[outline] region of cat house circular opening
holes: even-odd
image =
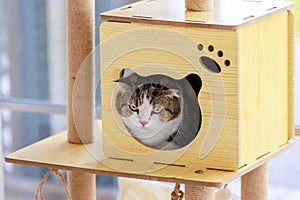
[[[198,97],[202,84],[201,78],[196,74],[190,74],[181,79],[177,79],[161,74],[155,74],[148,76],[142,76],[130,69],[122,69],[119,79],[115,81],[116,83],[115,101],[114,106],[118,116],[125,127],[130,136],[140,143],[148,147],[160,150],[175,150],[186,146],[194,140],[200,130],[202,119],[201,111],[198,101]]]

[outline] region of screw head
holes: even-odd
[[[196,170],[195,173],[198,174],[203,174],[205,172],[202,170]]]

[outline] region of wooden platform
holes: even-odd
[[[63,132],[31,145],[15,152],[5,157],[5,161],[13,163],[48,168],[52,168],[64,170],[68,170],[113,176],[126,177],[167,182],[176,182],[188,184],[196,184],[209,187],[220,187],[226,184],[252,170],[292,146],[293,141],[289,142],[278,151],[261,158],[254,164],[246,166],[235,172],[206,169],[205,168],[201,174],[194,173],[199,169],[195,169],[179,166],[164,166],[159,170],[146,173],[136,173],[121,171],[111,168],[102,163],[107,163],[107,157],[100,161],[89,149],[101,149],[98,142],[87,145],[80,145],[67,143],[67,136],[66,132]],[[135,167],[140,164],[124,160],[113,160],[110,162],[117,162],[127,168]]]
[[[202,12],[188,11],[185,9],[184,0],[144,0],[126,6],[102,13],[101,18],[109,21],[128,22],[150,24],[176,25],[192,27],[199,27],[229,29],[237,29],[247,24],[255,22],[263,18],[279,13],[283,11],[292,9],[294,3],[292,2],[277,0],[269,1],[247,0],[236,0],[228,2],[220,0],[215,1],[215,8],[211,11]]]

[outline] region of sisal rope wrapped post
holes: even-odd
[[[242,179],[242,199],[245,200],[254,200],[252,199],[259,200],[267,200],[268,198],[268,164],[266,163],[243,176],[242,175],[241,181]]]
[[[208,187],[199,186],[195,185],[186,184],[185,187],[185,200],[214,200],[214,188]]]
[[[96,200],[96,181],[95,176],[94,174],[90,174],[78,172],[71,171],[69,172],[68,173],[68,183],[70,194],[71,200]]]
[[[67,113],[68,125],[68,141],[72,143],[91,143],[93,140],[94,102],[94,67],[92,63],[89,66],[84,72],[86,77],[80,79],[80,85],[79,90],[74,91],[74,84],[77,78],[76,77],[81,65],[85,59],[94,49],[95,11],[94,0],[67,0],[67,71],[68,103]],[[73,107],[74,102],[76,102],[76,112],[80,114],[80,119],[75,122],[73,116],[74,116]],[[72,94],[76,91],[76,95]]]
[[[214,5],[214,0],[185,0],[185,5],[186,9],[194,11],[208,11],[213,9]]]
[[[68,142],[78,144],[82,143],[84,144],[93,142],[94,100],[94,66],[92,63],[84,72],[84,78],[81,77],[80,82],[80,91],[76,91],[75,96],[73,93],[74,84],[76,80],[76,76],[84,59],[91,53],[94,47],[94,33],[95,27],[94,23],[95,19],[95,4],[94,0],[67,0],[67,70],[68,104],[67,109],[68,131]],[[96,200],[96,180],[94,174],[74,172],[75,171],[68,171],[68,182],[70,194],[72,200]],[[76,112],[80,114],[80,120],[76,121],[76,125],[73,117],[75,110],[73,112],[73,102],[79,102],[79,105],[76,105]]]

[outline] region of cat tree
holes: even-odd
[[[157,24],[161,26],[168,26],[199,27],[212,28],[217,31],[223,28],[234,31],[246,24],[260,23],[269,17],[284,14],[288,22],[287,28],[288,52],[286,65],[289,77],[286,90],[288,111],[287,121],[288,133],[283,133],[285,142],[278,147],[270,149],[266,154],[256,158],[255,162],[250,162],[234,170],[226,170],[204,169],[197,174],[195,168],[185,168],[177,169],[175,165],[166,166],[158,170],[141,173],[137,173],[115,169],[107,165],[112,161],[102,163],[89,153],[90,149],[99,149],[99,139],[93,135],[94,121],[94,79],[94,66],[92,62],[84,73],[85,78],[76,86],[76,79],[81,64],[94,47],[94,0],[67,0],[67,47],[68,89],[68,131],[56,135],[20,150],[7,156],[5,161],[20,164],[38,166],[47,168],[67,170],[71,200],[95,200],[95,174],[99,174],[178,183],[185,184],[185,200],[214,200],[214,188],[222,187],[237,178],[242,177],[242,200],[267,200],[267,161],[292,146],[293,128],[293,104],[292,99],[293,87],[293,24],[291,10],[293,3],[275,1],[267,5],[273,5],[264,12],[251,15],[244,19],[242,24],[236,25],[233,20],[237,16],[232,16],[232,24],[228,25],[221,20],[218,24],[209,22],[223,15],[227,10],[222,12],[222,8],[214,5],[212,0],[186,0],[186,8],[193,11],[186,11],[182,12],[183,8],[182,0],[173,1],[163,0],[147,0],[102,14],[102,18],[114,23],[118,23],[128,25],[128,23],[147,24]],[[178,18],[172,19],[175,15],[156,12],[147,7],[149,3],[154,3],[156,8],[169,6],[175,9],[173,14],[185,13]],[[126,160],[117,160],[119,165],[131,166]],[[154,16],[136,15],[135,10],[144,12]],[[208,23],[199,20],[199,16],[204,18]],[[207,11],[216,8],[215,12]],[[74,86],[77,90],[74,94]],[[74,120],[74,114],[76,118],[76,124]]]

